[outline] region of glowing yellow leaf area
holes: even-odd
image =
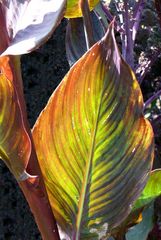
[[[67,18],[72,18],[81,17],[82,15],[81,9],[79,5],[79,1],[77,0],[68,0],[67,2],[67,6],[65,14],[66,19]],[[99,1],[100,0],[89,0],[89,5],[91,11],[95,6],[96,6]]]
[[[25,129],[22,116],[21,110],[19,104],[16,90],[14,86],[14,79],[12,71],[10,67],[10,61],[9,57],[1,57],[0,60],[0,156],[6,164],[17,179],[18,181],[24,176],[24,172],[26,168],[30,154],[30,141]]]
[[[152,163],[154,147],[153,144],[153,132],[150,123],[142,116],[143,101],[141,92],[139,86],[131,69],[122,59],[117,48],[112,25],[111,25],[107,34],[101,41],[97,43],[73,66],[53,94],[44,110],[41,114],[33,130],[33,135],[39,162],[41,167],[52,207],[57,220],[62,229],[67,232],[71,239],[101,239],[115,227],[119,225],[126,217],[129,213],[133,202],[138,196],[145,185]]]

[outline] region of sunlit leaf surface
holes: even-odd
[[[68,18],[72,18],[81,17],[82,15],[81,9],[79,5],[79,0],[67,0],[67,8],[65,13],[65,17]],[[100,0],[91,0],[87,1],[89,2],[90,11],[91,10],[96,6],[99,1]]]
[[[133,73],[130,68],[122,59],[119,53],[114,36],[113,29],[113,25],[111,25],[108,32],[102,40],[96,44],[74,65],[56,90],[53,94],[44,110],[41,114],[33,130],[33,135],[38,157],[53,210],[59,224],[74,239],[100,239],[108,232],[122,222],[129,213],[133,202],[138,196],[142,190],[146,182],[150,170],[153,157],[153,133],[150,123],[142,116],[143,102],[142,95],[138,84]]]
[[[30,156],[31,150],[31,145],[29,137],[25,129],[20,105],[16,90],[13,83],[14,77],[11,70],[10,65],[10,61],[9,57],[1,57],[0,60],[0,156],[4,161],[14,175],[18,180],[23,180],[27,175],[25,171]]]
[[[0,8],[2,12],[5,24],[7,28],[6,30],[9,37],[9,46],[3,54],[8,55],[18,55],[22,54],[27,53],[36,48],[49,37],[54,30],[60,22],[64,14],[65,9],[66,5],[66,0],[58,0],[60,1],[50,0],[46,1],[46,0],[4,0],[0,2]]]
[[[161,195],[161,170],[159,169],[152,171],[149,178],[147,183],[143,191],[140,196],[137,200],[134,205],[134,209],[137,209],[143,207],[151,202],[156,198]]]

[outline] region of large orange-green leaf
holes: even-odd
[[[81,0],[67,0],[67,6],[65,14],[66,19],[67,18],[72,18],[81,17],[82,15],[82,14],[79,1]],[[99,1],[100,0],[91,0],[87,1],[89,2],[90,11],[91,10],[96,6]]]
[[[0,156],[9,168],[10,170],[18,180],[23,180],[28,175],[25,171],[31,152],[31,145],[30,140],[25,128],[21,109],[16,90],[13,83],[14,77],[10,65],[10,57],[0,57]]]
[[[73,239],[99,239],[104,236],[123,221],[130,211],[132,203],[138,196],[145,185],[150,170],[153,157],[153,132],[150,123],[144,118],[142,113],[143,105],[142,95],[138,84],[133,72],[121,57],[116,44],[112,24],[108,32],[102,40],[94,45],[70,70],[59,86],[53,94],[44,110],[41,114],[33,130],[33,136],[39,161],[53,210],[59,224],[69,235]]]

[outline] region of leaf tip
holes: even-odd
[[[110,35],[111,36],[112,36],[113,39],[115,39],[114,35],[114,31],[115,17],[114,17],[110,24],[109,25],[109,26],[104,37],[104,41],[106,42],[110,40],[108,39]]]

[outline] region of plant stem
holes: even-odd
[[[21,107],[24,124],[30,138],[32,146],[31,154],[26,171],[31,175],[36,177],[32,177],[18,183],[20,187],[23,192],[33,214],[43,239],[46,240],[60,240],[60,239],[55,219],[49,202],[48,197],[39,165],[36,154],[31,132],[27,118],[27,114],[23,92],[23,87],[20,69],[20,57],[10,57],[10,66],[12,71],[14,84],[16,93],[18,97]]]
[[[147,107],[149,105],[160,96],[161,96],[161,90],[160,90],[156,93],[145,102],[144,107],[144,112]]]
[[[138,0],[140,1],[136,2],[134,7],[133,14],[133,20],[132,33],[132,37],[133,43],[134,43],[136,39],[136,35],[138,31],[141,18],[143,10],[145,5],[145,1],[143,0]]]
[[[4,18],[4,14],[2,10],[2,6],[3,6],[1,2],[0,3],[0,54],[5,50],[8,45],[9,40],[7,34],[5,23]]]
[[[132,28],[131,23],[130,12],[129,12],[130,10],[128,0],[124,0],[124,7],[123,16],[125,28],[126,35],[125,36],[125,58],[126,62],[130,65],[133,70],[134,68],[134,54],[133,52],[134,44],[132,40]]]
[[[122,55],[125,60],[126,58],[126,46],[125,48],[126,34],[124,24],[123,16],[123,12],[124,10],[122,4],[120,4],[120,2],[115,1],[115,6],[118,13],[119,18],[121,27],[122,27],[124,31],[122,31],[120,35],[122,43]]]
[[[110,12],[108,7],[103,4],[101,4],[102,9],[104,12],[107,18],[110,22],[114,19],[114,17]],[[124,30],[117,22],[115,18],[114,26],[116,31],[121,33],[125,31]]]
[[[8,79],[14,87],[15,95],[18,103],[20,107],[20,111],[19,114],[21,114],[24,126],[30,138],[32,147],[31,154],[26,171],[31,175],[33,175],[36,177],[31,177],[25,180],[18,183],[25,196],[28,203],[33,214],[43,239],[46,240],[60,240],[55,219],[49,202],[48,197],[39,165],[36,154],[32,138],[31,132],[27,118],[26,106],[23,91],[23,84],[21,75],[20,56],[9,56],[8,61],[6,67],[10,70],[11,79]],[[4,51],[4,49],[8,46],[9,42],[9,38],[6,27],[4,19],[4,15],[3,6],[0,1],[0,30],[1,34],[0,41],[0,53]]]
[[[39,173],[39,177],[34,179],[35,178],[28,179],[19,183],[19,185],[25,196],[26,200],[27,200],[30,207],[30,209],[33,214],[38,227],[40,231],[41,235],[44,240],[60,240],[59,235],[54,217],[48,201],[47,195],[45,192],[44,185]],[[35,155],[34,150],[32,155]]]
[[[95,43],[94,40],[93,31],[92,22],[91,20],[89,7],[88,0],[80,0],[80,5],[82,12],[84,24],[84,28],[85,36],[86,40],[87,50],[91,48],[94,44]]]

